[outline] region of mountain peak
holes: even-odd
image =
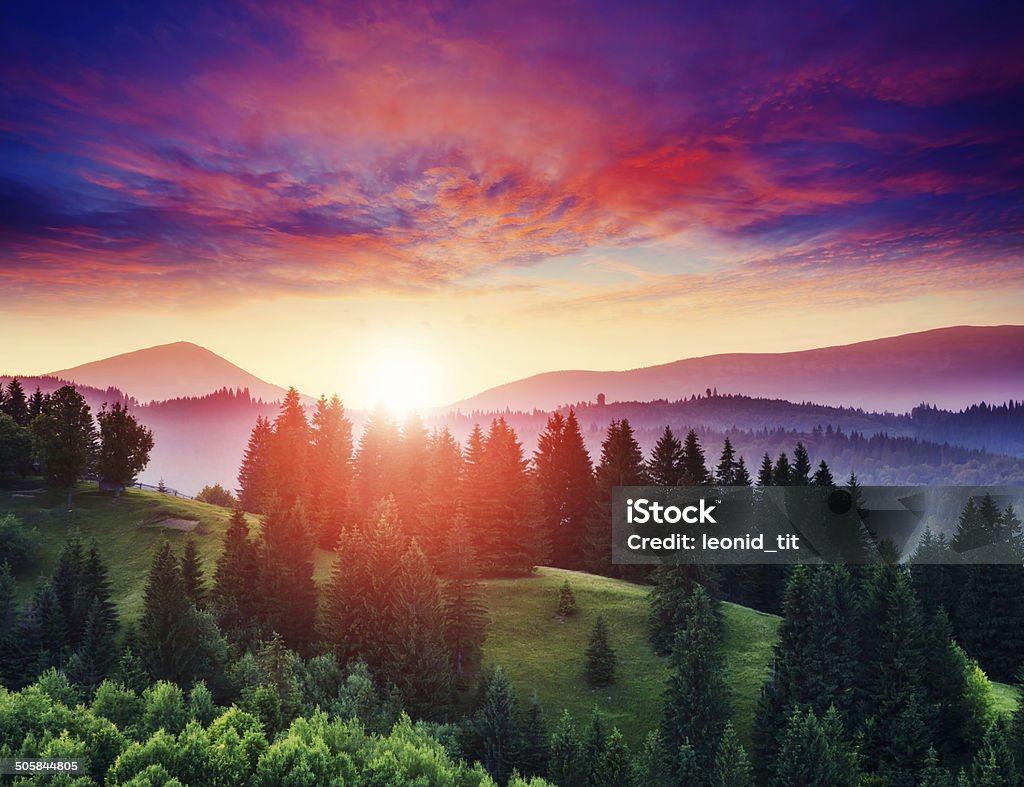
[[[182,340],[118,354],[107,358],[48,373],[80,384],[103,388],[114,386],[143,402],[189,396],[201,396],[223,388],[248,388],[252,396],[269,401],[282,399],[285,389],[260,379],[201,345]]]

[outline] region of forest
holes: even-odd
[[[531,456],[504,417],[473,427],[463,444],[445,427],[429,429],[414,415],[398,426],[383,410],[370,415],[358,440],[340,399],[321,398],[310,416],[293,389],[272,420],[259,415],[240,465],[237,502],[212,571],[203,569],[193,538],[161,542],[149,568],[138,619],[119,619],[111,602],[111,561],[102,544],[70,532],[53,572],[20,604],[14,578],[32,550],[31,539],[15,516],[0,517],[4,551],[0,556],[0,756],[80,759],[85,772],[50,776],[51,783],[85,785],[356,784],[711,785],[1019,785],[1024,774],[1024,711],[994,711],[989,678],[1019,683],[1024,641],[1024,539],[1018,514],[985,496],[969,502],[947,535],[928,533],[913,555],[898,555],[884,544],[870,566],[639,567],[611,565],[609,506],[614,485],[843,486],[856,499],[860,482],[855,471],[841,478],[802,441],[749,461],[727,435],[716,448],[694,428],[678,436],[666,425],[650,451],[643,450],[627,417],[611,421],[592,460],[575,411],[550,413]],[[480,655],[489,630],[481,578],[530,575],[541,564],[614,576],[648,587],[649,636],[668,666],[661,711],[642,746],[632,746],[597,711],[583,719],[516,693],[500,664],[486,668]],[[767,681],[762,687],[751,740],[741,740],[730,719],[731,688],[724,678],[722,604],[727,600],[783,616]],[[34,471],[62,490],[78,448],[88,456],[78,475],[95,469],[104,441],[92,428],[87,405],[66,391],[26,418]],[[583,656],[587,681],[595,690],[622,678],[615,630],[598,617]],[[954,559],[982,544],[1013,553],[1015,565],[977,566]],[[129,413],[108,434],[107,447],[147,442]],[[572,617],[576,602],[569,581],[560,595],[558,615]],[[331,554],[328,581],[315,580],[317,550]]]

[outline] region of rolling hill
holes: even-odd
[[[248,389],[253,397],[269,402],[281,399],[285,393],[285,389],[262,380],[204,347],[188,342],[180,341],[125,353],[73,367],[52,372],[48,375],[103,389],[112,385],[129,394],[142,403],[179,397],[200,396],[225,388],[234,389]]]
[[[957,408],[981,401],[998,402],[1018,398],[1024,387],[1024,326],[950,327],[839,346],[784,353],[741,353],[714,355],[624,371],[553,371],[497,386],[451,406],[463,412],[476,411],[550,409],[563,404],[595,400],[600,392],[610,401],[676,400],[716,387],[719,391],[873,410],[902,412],[924,402],[947,408]]]
[[[660,718],[661,694],[668,672],[667,661],[654,654],[647,637],[647,588],[617,579],[544,567],[528,578],[485,580],[484,597],[492,621],[483,654],[486,666],[503,665],[523,703],[537,690],[550,725],[564,707],[579,721],[585,721],[594,705],[620,730],[634,751]],[[137,618],[142,612],[143,588],[153,554],[165,537],[180,549],[187,535],[177,528],[184,521],[196,522],[193,533],[207,576],[211,576],[228,522],[228,510],[153,492],[127,490],[119,500],[97,490],[94,484],[79,484],[72,512],[62,508],[63,495],[27,486],[0,490],[0,515],[11,511],[36,530],[39,562],[32,566],[16,571],[16,595],[24,603],[41,577],[50,576],[69,531],[75,527],[86,541],[95,537],[110,569],[114,601],[122,621]],[[748,743],[759,691],[767,673],[779,619],[738,605],[724,604],[726,665],[734,722],[741,738]],[[618,682],[608,689],[590,690],[582,679],[584,653],[593,621],[599,613],[605,615],[618,659]],[[568,578],[578,602],[579,615],[563,622],[556,615],[558,587]],[[994,682],[990,701],[994,710],[1005,714],[1016,706],[1016,689]],[[327,581],[333,555],[318,549],[315,572],[318,583]]]

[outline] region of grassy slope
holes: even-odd
[[[82,483],[78,487],[70,513],[64,506],[65,499],[62,493],[43,492],[30,498],[18,497],[24,491],[0,490],[0,513],[13,512],[27,525],[34,528],[38,537],[38,562],[30,567],[15,567],[18,581],[18,595],[24,601],[39,577],[50,575],[70,530],[78,529],[86,546],[95,536],[102,556],[111,570],[112,592],[122,619],[131,620],[140,616],[142,607],[142,591],[154,551],[166,536],[177,550],[183,546],[187,536],[185,532],[140,524],[172,518],[196,520],[200,523],[192,532],[208,575],[212,573],[230,514],[226,509],[198,502],[152,492],[126,490],[119,500],[98,491],[95,484]]]
[[[596,704],[635,746],[658,721],[667,664],[651,651],[646,632],[646,587],[582,573],[543,568],[528,579],[486,581],[484,594],[493,619],[484,653],[487,664],[502,664],[516,685],[524,702],[536,688],[550,721],[564,706],[582,721]],[[119,500],[97,490],[94,484],[80,484],[71,513],[65,511],[63,494],[44,492],[29,498],[13,496],[24,490],[0,489],[0,514],[11,511],[37,530],[39,563],[17,573],[19,598],[24,602],[40,576],[50,575],[70,527],[78,529],[86,542],[94,536],[111,570],[113,596],[123,620],[136,619],[141,612],[143,587],[153,553],[165,536],[179,550],[187,534],[139,524],[167,518],[195,519],[201,524],[192,532],[209,576],[220,549],[230,512],[218,507],[151,492],[128,490]],[[748,738],[757,697],[770,657],[778,618],[726,603],[724,610],[726,622],[727,678],[731,687],[734,722],[742,738]],[[582,679],[585,647],[597,612],[604,612],[619,660],[618,682],[608,690],[591,691]],[[580,615],[563,623],[556,620],[557,588],[568,577],[579,602]],[[993,705],[1003,713],[1016,706],[1016,689],[994,682]],[[329,553],[317,551],[316,574],[318,581],[326,580],[331,562]]]
[[[486,581],[486,598],[493,619],[485,649],[485,663],[502,665],[517,688],[524,703],[536,689],[550,722],[566,707],[578,721],[585,721],[595,704],[635,748],[660,719],[661,695],[668,673],[667,661],[654,654],[647,636],[647,588],[614,579],[543,567],[532,578]],[[770,660],[779,618],[725,603],[727,680],[732,689],[733,719],[741,738],[748,739],[758,694]],[[583,679],[584,656],[591,628],[599,612],[605,615],[612,645],[618,656],[617,682],[607,689],[591,690]],[[556,615],[558,588],[567,577],[578,602],[579,614],[562,622]]]

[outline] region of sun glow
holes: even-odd
[[[396,417],[401,417],[416,409],[441,404],[437,401],[439,376],[436,362],[429,350],[417,343],[405,340],[396,340],[376,347],[368,353],[360,371],[361,385],[360,399],[365,407],[383,407]]]

